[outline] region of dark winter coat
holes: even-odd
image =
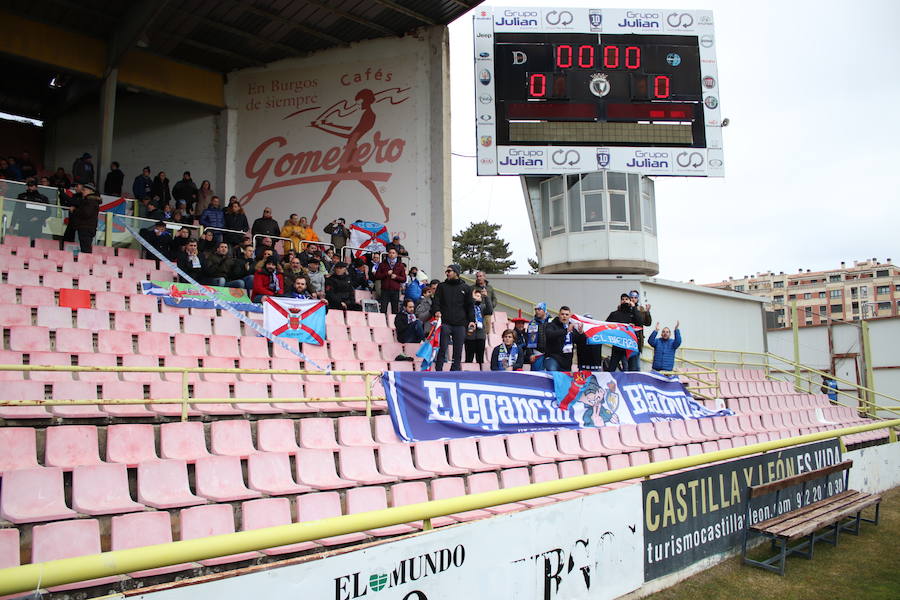
[[[460,279],[451,280],[447,279],[437,286],[432,305],[431,314],[441,312],[442,322],[449,325],[466,325],[474,321],[473,301],[471,288]]]

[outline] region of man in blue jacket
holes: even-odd
[[[220,200],[218,196],[213,196],[208,207],[203,212],[199,218],[199,224],[207,228],[211,227],[217,229],[224,229],[225,225],[225,216],[220,204]],[[216,244],[222,240],[222,233],[216,230],[215,235]]]
[[[653,347],[655,351],[652,366],[652,371],[674,371],[675,353],[680,346],[682,341],[679,326],[680,322],[676,321],[673,339],[671,330],[667,327],[662,329],[661,334],[657,337],[660,327],[658,321],[655,329],[651,334],[648,340],[649,345]]]

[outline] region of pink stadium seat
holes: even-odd
[[[145,509],[144,505],[133,501],[130,496],[127,469],[127,465],[116,463],[104,463],[102,464],[76,467],[73,472],[72,485],[73,508],[79,513],[91,515],[100,515],[140,511]]]
[[[348,327],[352,332],[355,327],[357,329],[362,328],[368,328],[368,324],[366,320],[365,313],[358,311],[345,311],[345,320]]]
[[[269,358],[268,342],[265,338],[259,337],[241,337],[240,344],[241,357],[250,358]]]
[[[400,444],[404,443],[396,434],[390,415],[376,415],[374,418],[374,439],[376,443],[382,446],[388,444]]]
[[[304,522],[315,521],[335,517],[342,516],[340,496],[337,492],[319,492],[299,496],[297,500],[297,522]],[[367,539],[363,532],[357,532],[316,540],[319,544],[330,546],[350,543]]]
[[[110,281],[109,287],[109,291],[112,292],[124,294],[136,294],[138,291],[136,281],[129,279],[115,279]],[[157,298],[148,296],[149,297],[158,302]]]
[[[608,449],[607,454],[618,453],[633,451],[640,449],[643,446],[632,446],[624,444],[620,439],[619,434],[618,427],[601,427],[599,430],[600,441],[603,446]]]
[[[21,365],[23,361],[23,357],[22,353],[3,350],[0,350],[0,364],[9,365]],[[0,381],[21,381],[23,377],[22,373],[14,371],[0,371]]]
[[[172,313],[151,313],[150,327],[150,331],[171,334],[180,334],[181,328],[179,315],[183,309],[176,309],[180,312]]]
[[[534,451],[533,443],[531,434],[525,433],[514,434],[507,437],[507,441],[508,455],[514,460],[525,462],[533,465],[541,463],[553,462],[552,458],[538,456]]]
[[[329,360],[328,346],[311,344],[306,343],[299,349],[307,358],[321,366]],[[276,356],[282,358],[296,358],[298,357],[276,344],[272,347],[279,349],[275,353]]]
[[[566,454],[560,451],[557,445],[557,439],[555,433],[551,431],[545,431],[543,432],[535,432],[533,435],[533,444],[535,449],[535,453],[539,456],[550,458],[556,461],[571,459],[579,456]]]
[[[20,565],[20,539],[18,529],[11,528],[0,529],[0,569],[15,567]]]
[[[378,464],[381,472],[389,476],[397,477],[403,480],[422,479],[433,477],[433,473],[420,470],[414,466],[409,446],[404,444],[389,444],[378,448]]]
[[[78,328],[85,329],[93,331],[106,330],[110,329],[110,319],[109,312],[105,310],[90,309],[82,308],[77,310],[77,314],[76,319]]]
[[[59,249],[59,242],[55,240],[47,238],[34,238],[34,247],[37,249],[42,249],[46,251],[50,250]]]
[[[238,345],[237,338],[228,336],[219,335],[209,336],[209,354],[213,356],[231,358],[238,358],[240,355],[238,349]]]
[[[458,477],[446,477],[432,480],[431,484],[433,500],[437,500],[465,496],[466,492],[464,480]],[[477,519],[488,517],[492,514],[486,510],[480,509],[476,509],[450,515],[453,518],[460,521],[471,521]]]
[[[532,483],[528,468],[522,467],[517,468],[501,470],[500,479],[503,489],[525,486]],[[518,501],[522,504],[529,507],[542,506],[554,503],[556,500],[550,497],[540,497],[538,498],[529,499]]]
[[[297,359],[297,354],[286,349],[279,344],[273,344],[272,347],[273,354],[272,356],[276,358],[284,358]],[[289,338],[280,340],[291,348],[299,351],[300,347],[298,340]]]
[[[393,331],[385,326],[380,328],[374,328],[372,331],[372,338],[374,343],[383,344],[397,344]]]
[[[205,338],[203,335],[182,333],[176,333],[174,336],[174,346],[176,355],[195,358],[205,356],[206,352]],[[167,315],[158,315],[162,317]]]
[[[152,356],[167,356],[171,355],[170,335],[168,333],[156,332],[137,332],[138,344],[138,352],[145,355]]]
[[[494,466],[493,468],[506,468],[526,466],[530,463],[509,458],[503,436],[486,436],[477,440],[481,458],[484,462]]]
[[[365,363],[372,361],[381,361],[382,358],[378,344],[374,342],[357,342],[357,357]]]
[[[202,367],[207,368],[226,368],[231,369],[236,368],[235,359],[229,358],[210,356],[204,356]],[[204,373],[199,376],[205,381],[228,383],[235,381],[235,374],[231,373]]]
[[[127,381],[109,381],[101,384],[102,395],[105,400],[120,399],[140,399],[144,397],[143,387],[142,383]],[[101,406],[101,410],[111,416],[129,418],[138,418],[153,417],[154,413],[146,408],[145,404],[108,404]]]
[[[124,296],[122,294],[111,292],[99,291],[95,293],[95,305],[97,309],[113,312],[126,311],[125,300]]]
[[[248,458],[248,477],[249,487],[269,495],[279,495],[309,492],[311,487],[296,484],[291,476],[290,456],[285,453],[268,452],[253,454]]]
[[[17,287],[28,286],[41,287],[40,275],[36,272],[17,269],[9,269],[7,276],[7,283]]]
[[[13,305],[17,303],[16,292],[16,287],[8,284],[0,284],[0,304],[9,305]],[[43,288],[22,288],[25,289],[45,289]],[[27,304],[24,301],[23,304]]]
[[[341,417],[337,419],[338,440],[341,446],[346,446],[377,447],[377,445],[372,436],[370,421],[368,417],[360,416],[350,416],[346,417]]]
[[[240,337],[242,335],[241,330],[241,321],[226,314],[213,319],[213,327],[215,335]]]
[[[335,438],[334,425],[334,420],[330,418],[306,418],[299,421],[299,447],[304,448],[330,450],[332,451],[340,449],[340,445]]]
[[[557,441],[560,452],[570,456],[586,457],[595,455],[595,453],[584,449],[581,445],[578,430],[572,429],[564,429],[556,432]]]
[[[94,519],[82,519],[35,526],[32,531],[32,563],[36,563],[101,553],[101,545],[99,521]],[[52,592],[56,592],[108,584],[117,584],[122,580],[122,576],[116,575],[47,588]]]
[[[29,248],[31,245],[31,238],[26,236],[21,236],[6,234],[3,241],[5,247],[12,247],[17,248],[20,254],[23,248]]]
[[[107,291],[107,284],[108,280],[105,278],[93,275],[81,275],[76,278],[76,282],[78,286],[78,289],[96,292],[101,291]]]
[[[329,340],[350,340],[347,328],[343,325],[335,325],[327,324],[327,336]]]
[[[122,355],[125,362],[130,358],[134,358],[141,355],[145,360],[150,360],[150,356],[144,356],[140,354],[135,354],[132,334],[128,327],[121,331],[100,331],[98,334],[98,352],[108,354]],[[123,361],[123,366],[139,366],[136,364],[130,365]],[[158,366],[157,362],[153,359],[153,367]]]
[[[9,400],[44,400],[44,385],[36,381],[20,381],[3,381],[4,399]],[[0,406],[0,417],[8,419],[50,418],[50,414],[44,406]]]
[[[373,449],[358,447],[342,447],[338,452],[339,472],[344,479],[352,480],[364,485],[372,485],[396,482],[398,477],[384,475],[378,472]]]
[[[23,286],[21,289],[21,304],[28,306],[57,306],[57,301],[53,289],[43,287]],[[11,286],[4,286],[4,289],[12,290],[14,292],[15,287]],[[15,297],[13,292],[13,298],[11,303],[15,303]]]
[[[180,511],[181,533],[181,540],[196,539],[235,532],[233,511],[231,505],[225,504],[214,504],[183,509]],[[198,561],[203,565],[209,567],[229,563],[257,559],[260,555],[257,551],[247,552]]]
[[[120,270],[117,266],[110,264],[96,264],[91,268],[91,274],[108,280],[117,279],[121,276]]]
[[[425,482],[405,482],[391,486],[392,506],[396,507],[422,503],[429,501],[427,485]],[[431,525],[434,527],[440,527],[458,522],[451,517],[443,516],[431,518]],[[409,524],[419,529],[423,529],[423,521],[416,521]]]
[[[164,366],[171,368],[183,368],[192,369],[197,368],[199,364],[197,356],[179,356],[166,356],[164,359]],[[179,372],[166,372],[161,374],[164,381],[168,381],[181,383],[183,375]],[[200,375],[196,373],[188,373],[188,381],[191,383],[197,383],[200,379]]]
[[[414,451],[415,465],[420,470],[433,472],[438,475],[446,475],[463,474],[468,472],[466,469],[452,466],[448,463],[445,443],[439,440],[418,442],[415,446]]]
[[[116,355],[103,353],[86,353],[78,356],[78,366],[83,367],[117,367]],[[79,380],[100,383],[119,382],[119,374],[115,372],[99,372],[80,372],[76,375]],[[142,397],[142,392],[136,396],[128,396],[129,398]],[[112,397],[125,398],[126,396],[110,396]],[[109,397],[104,394],[104,398]]]
[[[356,482],[348,480],[338,476],[336,471],[334,453],[329,450],[311,449],[301,448],[296,455],[296,481],[300,484],[321,490],[345,488],[356,486]]]
[[[20,326],[18,327],[10,327],[9,346],[9,350],[23,352],[46,351],[50,351],[50,346],[49,329],[46,327]]]
[[[52,467],[58,467],[66,470],[70,470],[77,466],[98,464],[101,462],[99,456],[97,427],[90,425],[67,425],[48,427],[46,431],[45,454],[45,465]]]
[[[156,511],[116,516],[111,519],[111,550],[122,550],[172,542],[172,527],[170,514],[166,511]],[[179,564],[129,573],[133,577],[147,577],[187,570],[194,568],[193,563],[181,563]]]
[[[157,456],[155,445],[155,433],[153,425],[145,424],[116,424],[107,426],[106,457],[107,462],[122,463],[129,467],[134,467],[143,462],[160,460]]]
[[[290,501],[286,498],[267,498],[243,502],[241,506],[242,520],[242,530],[246,531],[292,524]],[[318,547],[315,542],[303,542],[294,544],[285,545],[261,550],[262,553],[271,556],[302,551]]]
[[[605,457],[592,457],[584,460],[585,473],[592,474],[609,471],[607,460]]]
[[[651,462],[658,462],[668,460],[671,458],[670,448],[657,448],[650,451],[650,456]]]
[[[129,296],[129,305],[128,310],[135,313],[146,314],[153,314],[158,312],[159,302],[158,298],[152,295],[134,294],[132,290]]]
[[[197,494],[215,502],[232,502],[261,496],[260,492],[247,488],[243,479],[241,461],[237,456],[210,456],[203,458],[198,458],[195,465],[196,486]]]
[[[28,270],[42,273],[53,272],[57,272],[57,265],[55,261],[39,258],[30,258],[28,261]]]
[[[242,358],[238,361],[241,369],[256,369],[268,371],[270,367],[269,359],[265,358]],[[266,384],[270,382],[271,378],[268,373],[263,373],[259,374],[239,374],[239,381]],[[253,397],[267,397],[268,393]],[[252,389],[252,387],[247,389]]]
[[[559,476],[558,468],[556,463],[543,464],[532,466],[532,472],[535,484],[536,483],[558,480]],[[569,492],[563,492],[556,494],[551,494],[549,497],[559,500],[569,500],[582,496],[582,492],[571,491]]]
[[[52,384],[52,399],[57,400],[90,400],[96,402],[97,398],[97,387],[95,383],[82,381],[75,382],[56,382]],[[96,403],[91,405],[55,405],[50,407],[50,411],[54,416],[66,418],[103,418],[107,416]]]
[[[258,382],[253,382],[239,381],[234,383],[234,394],[236,399],[247,399],[268,398],[268,389],[266,383]],[[233,405],[235,409],[247,414],[278,414],[284,411],[274,407],[268,402],[238,402]]]
[[[73,288],[73,277],[67,274],[58,272],[50,272],[42,274],[42,285],[48,287],[56,289],[69,288]]]
[[[93,346],[92,332],[90,330],[60,327],[56,331],[56,352],[64,352],[72,354],[89,353],[94,351]]]
[[[374,486],[349,489],[346,493],[347,514],[354,514],[387,509],[387,494],[384,487]],[[414,527],[404,524],[398,524],[368,530],[364,533],[378,537],[400,535],[417,531]]]
[[[386,314],[379,312],[367,312],[362,314],[365,314],[366,324],[371,328],[388,328],[387,323]]]
[[[271,385],[271,395],[273,399],[282,399],[301,398],[306,396],[302,384],[298,383],[280,381],[276,380]],[[285,413],[317,413],[318,409],[312,403],[296,402],[272,402],[273,408]]]
[[[66,506],[62,470],[57,468],[35,467],[5,472],[3,476],[3,484],[0,490],[0,517],[15,524],[38,522],[71,518],[78,514]]]
[[[619,432],[619,437],[621,444],[627,448],[636,449],[649,449],[658,445],[658,443],[646,443],[639,438],[636,425],[632,424],[622,424],[618,426]],[[601,437],[603,435],[601,431]]]
[[[160,454],[163,459],[178,459],[190,462],[209,456],[206,445],[203,423],[196,421],[164,423],[160,426]]]
[[[32,352],[30,355],[30,364],[34,366],[71,366],[72,362],[71,355],[67,353],[47,352]],[[72,382],[72,372],[58,371],[31,371],[28,375],[29,379],[33,381],[48,382]]]
[[[160,460],[140,462],[137,467],[138,491],[138,501],[146,505],[159,509],[167,509],[204,504],[205,500],[191,493],[188,482],[188,474],[186,462],[182,460]]]
[[[234,456],[245,458],[257,452],[253,446],[250,422],[243,419],[235,420],[220,420],[211,422],[210,431],[212,453],[217,455]]]
[[[462,371],[469,371],[473,372],[477,371],[481,371],[480,365],[473,363],[462,363],[461,367]]]
[[[360,363],[358,359],[341,360],[334,360],[334,371],[360,371]]]
[[[0,475],[8,471],[38,467],[36,451],[36,429],[29,427],[1,427],[0,432],[0,448],[4,448],[0,455]]]
[[[31,326],[32,322],[31,313],[31,308],[28,306],[11,304],[0,305],[0,325],[8,327],[11,326]]]
[[[486,471],[496,469],[495,465],[485,463],[479,458],[477,445],[475,438],[460,438],[448,440],[447,445],[450,465],[469,471]]]
[[[66,307],[54,306],[39,306],[37,309],[37,325],[43,327],[47,327],[51,329],[68,328],[72,328],[72,309]]]
[[[500,486],[497,474],[493,472],[487,473],[480,473],[469,475],[467,479],[470,494],[474,494],[499,490]],[[485,510],[494,514],[504,514],[521,510],[527,507],[524,503],[514,502],[494,506],[486,507]]]
[[[294,454],[299,450],[296,440],[296,436],[294,426],[294,420],[290,419],[262,419],[257,422],[257,444],[260,452],[270,452]]]

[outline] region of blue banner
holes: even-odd
[[[678,380],[651,373],[593,372],[564,373],[523,372],[389,372],[382,374],[383,384],[395,430],[406,442],[579,428],[731,415],[731,411],[711,411],[693,399]]]

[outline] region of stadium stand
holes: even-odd
[[[262,373],[206,373],[187,376],[188,400],[213,400],[189,404],[184,422],[181,404],[161,404],[157,400],[183,397],[182,373],[59,371],[0,372],[7,400],[69,400],[87,403],[44,406],[0,406],[0,478],[0,566],[18,565],[20,554],[33,562],[108,550],[186,539],[357,513],[627,467],[866,422],[852,408],[832,405],[824,395],[796,393],[788,383],[767,379],[763,370],[723,369],[718,371],[718,395],[736,415],[700,420],[405,444],[397,437],[383,401],[372,402],[372,416],[366,416],[366,402],[340,400],[367,395],[361,377]],[[0,325],[3,335],[1,364],[94,367],[300,369],[298,357],[270,344],[229,315],[210,310],[172,308],[137,292],[140,279],[167,277],[127,248],[74,256],[42,241],[8,236],[0,248]],[[384,313],[328,313],[329,343],[320,347],[306,345],[301,349],[314,361],[330,362],[337,371],[411,370],[412,363],[393,360],[399,354],[415,354],[415,345],[398,345]],[[422,521],[135,573],[129,577],[169,577],[212,566],[261,561],[422,530]],[[534,499],[432,519],[431,526],[440,527],[602,492],[628,482]],[[89,293],[88,308],[60,307],[59,296],[72,285]],[[122,578],[113,577],[63,586],[58,589],[91,588],[119,583]],[[877,431],[845,438],[848,444],[882,440],[888,433]],[[495,336],[507,326],[506,314],[496,310],[492,326]],[[327,398],[328,402],[286,402],[294,398]],[[238,402],[247,397],[270,402]],[[130,404],[102,403],[130,399]]]

